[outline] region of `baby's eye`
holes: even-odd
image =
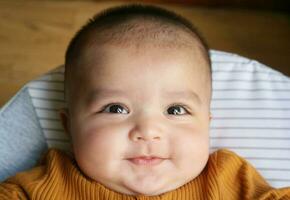
[[[171,106],[168,110],[169,115],[171,113],[173,113],[173,115],[182,115],[190,113],[182,106],[178,105],[173,105],[175,106]]]
[[[104,108],[102,112],[117,113],[122,113],[127,114],[123,112],[127,112],[128,114],[128,111],[127,111],[123,108],[124,107],[118,104],[110,104],[106,106],[105,105],[105,110]]]

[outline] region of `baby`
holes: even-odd
[[[72,40],[66,52],[65,65],[65,97],[67,101],[67,108],[60,113],[64,128],[71,138],[73,149],[73,157],[54,149],[48,151],[40,165],[29,171],[20,173],[0,185],[0,199],[134,199],[188,199],[290,199],[290,188],[276,189],[271,187],[250,164],[229,150],[221,150],[209,155],[209,136],[211,88],[211,63],[207,45],[191,23],[182,17],[172,12],[155,6],[133,4],[109,9],[97,15],[84,26]]]

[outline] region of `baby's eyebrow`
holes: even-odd
[[[130,92],[126,90],[110,89],[96,89],[89,93],[89,94],[87,97],[87,101],[88,105],[96,101],[100,98],[102,98],[102,99],[111,97],[115,96],[119,96],[126,97],[128,96]],[[164,99],[165,98],[183,98],[192,100],[199,105],[201,104],[201,100],[199,96],[194,92],[190,90],[184,90],[182,91],[166,91],[162,93]]]
[[[193,100],[193,101],[199,105],[201,104],[201,100],[199,96],[194,92],[190,90],[186,90],[182,91],[167,91],[164,93],[164,97],[169,98],[176,97],[176,98],[180,97]]]
[[[108,98],[114,96],[122,96],[126,97],[127,96],[127,92],[122,90],[112,89],[96,89],[92,91],[91,91],[87,97],[86,101],[89,105],[90,104],[96,101],[101,98]]]

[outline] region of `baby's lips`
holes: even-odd
[[[143,165],[150,166],[157,165],[164,161],[165,160],[164,158],[148,156],[139,156],[141,157],[137,157],[126,159],[133,163],[137,165]]]

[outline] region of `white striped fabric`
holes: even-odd
[[[232,150],[244,157],[254,165],[268,181],[273,187],[282,187],[290,185],[290,78],[256,61],[245,58],[234,54],[218,51],[211,50],[213,86],[213,94],[211,108],[213,118],[211,123],[210,138],[211,152],[221,148],[227,148]],[[61,66],[28,84],[29,92],[45,137],[49,147],[53,147],[62,149],[66,151],[70,151],[70,142],[68,138],[64,133],[58,114],[58,109],[65,106],[64,97],[64,68]]]

